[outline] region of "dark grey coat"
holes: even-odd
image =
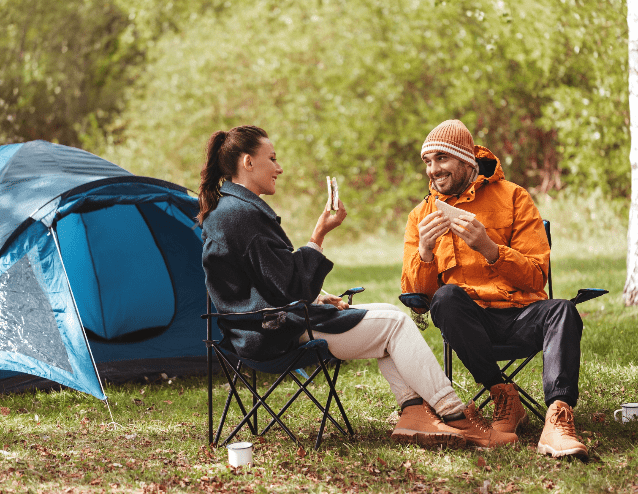
[[[244,187],[227,181],[221,187],[222,196],[216,209],[211,212],[203,223],[203,266],[206,276],[207,289],[218,312],[244,312],[285,305],[296,300],[315,300],[321,289],[324,280],[334,264],[316,250],[305,246],[295,250],[280,224],[280,219],[268,204]],[[273,359],[297,347],[299,338],[305,330],[303,312],[288,314],[286,321],[276,329],[263,329],[261,321],[246,321],[220,322],[220,328],[240,356],[260,361]],[[310,316],[313,330],[334,334],[347,331],[360,322],[367,311],[359,309],[338,310],[333,305],[311,305]]]

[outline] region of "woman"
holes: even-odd
[[[210,138],[207,147],[207,158],[202,169],[199,196],[200,211],[198,219],[203,228],[203,262],[207,288],[218,312],[241,312],[279,306],[301,299],[316,301],[309,308],[314,337],[326,340],[332,355],[343,360],[376,358],[382,373],[387,380],[402,410],[401,417],[392,435],[393,439],[405,442],[415,442],[424,446],[461,446],[467,443],[488,446],[516,441],[516,435],[500,433],[490,427],[471,404],[467,407],[460,401],[413,321],[403,312],[390,304],[366,304],[349,307],[340,297],[320,294],[322,283],[334,264],[322,254],[322,245],[326,235],[341,224],[347,215],[341,200],[336,214],[331,214],[328,204],[321,214],[307,245],[295,250],[280,224],[280,217],[258,196],[275,194],[277,177],[284,172],[277,160],[274,147],[265,130],[252,126],[240,126],[227,132],[217,131]],[[226,339],[232,344],[238,355],[255,360],[270,360],[296,347],[308,338],[302,314],[291,313],[277,329],[263,328],[260,321],[220,322]]]

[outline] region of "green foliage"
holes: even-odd
[[[351,218],[348,227],[366,231],[403,223],[405,213],[427,193],[427,179],[419,155],[420,145],[431,128],[446,118],[462,118],[475,135],[475,141],[488,146],[502,159],[508,178],[540,192],[570,184],[622,196],[627,195],[628,149],[626,66],[626,8],[621,0],[545,0],[524,4],[492,0],[441,2],[416,1],[336,0],[303,4],[292,1],[251,0],[236,6],[227,1],[205,11],[191,3],[188,29],[165,33],[152,48],[153,60],[129,107],[99,151],[134,172],[172,180],[197,190],[204,145],[212,131],[249,123],[263,126],[270,134],[285,169],[276,203],[295,212],[311,198],[322,207],[325,175],[337,176]],[[149,6],[153,0],[138,0]]]
[[[135,31],[126,14],[111,1],[81,0],[67,0],[53,3],[43,0],[0,0],[0,17],[3,25],[0,31],[0,140],[5,142],[41,139],[73,145],[80,144],[80,134],[89,131],[96,132],[125,107],[122,100],[123,91],[131,81],[131,68],[143,61],[143,53],[136,43]]]
[[[545,129],[555,129],[564,180],[570,185],[591,190],[598,188],[607,196],[630,198],[629,137],[628,73],[627,44],[628,30],[626,21],[627,6],[624,0],[563,0],[557,4],[558,23],[554,37],[556,54],[551,75],[555,82],[543,94],[549,100],[543,109],[543,116],[538,123]]]
[[[406,212],[426,194],[428,181],[419,155],[420,145],[431,128],[447,118],[463,118],[479,143],[487,146],[501,158],[507,177],[533,191],[544,192],[569,187],[627,200],[629,193],[629,155],[626,4],[624,0],[540,0],[522,3],[511,0],[399,0],[325,0],[309,2],[261,0],[230,1],[176,0],[168,3],[157,0],[71,0],[50,5],[42,0],[0,1],[4,29],[0,35],[0,137],[4,140],[49,139],[90,149],[139,174],[167,179],[197,189],[205,142],[213,131],[247,123],[263,126],[272,137],[285,171],[274,203],[302,225],[316,215],[304,212],[312,205],[323,206],[325,175],[337,176],[350,217],[347,228],[362,232],[402,228]]]

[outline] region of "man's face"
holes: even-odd
[[[426,166],[426,172],[435,190],[444,195],[452,195],[461,194],[468,187],[473,170],[472,166],[459,160],[451,155],[440,151],[422,154],[422,158]]]

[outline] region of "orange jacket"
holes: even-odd
[[[520,186],[506,180],[499,160],[485,147],[475,146],[475,155],[478,162],[482,159],[495,160],[494,173],[488,177],[481,175],[459,196],[449,196],[440,194],[430,187],[430,194],[410,213],[405,232],[402,277],[402,292],[423,292],[431,298],[439,287],[445,284],[454,284],[460,286],[482,307],[522,307],[536,301],[549,298],[544,290],[547,279],[550,249],[541,217],[528,192]],[[472,212],[485,227],[488,235],[499,247],[499,259],[491,266],[482,255],[472,249],[460,238],[449,230],[437,239],[434,251],[434,259],[430,262],[421,261],[418,249],[419,240],[418,225],[421,220],[436,209],[435,202],[436,198],[456,207]]]

